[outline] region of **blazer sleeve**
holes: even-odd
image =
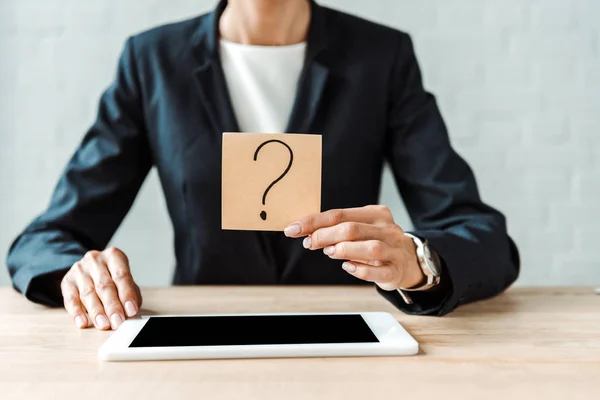
[[[33,301],[52,306],[62,306],[62,298],[58,284],[66,271],[88,251],[94,249],[104,249],[131,206],[138,191],[152,165],[150,151],[145,132],[140,86],[135,66],[133,39],[128,39],[120,58],[115,80],[101,97],[96,121],[85,135],[77,150],[68,163],[56,187],[47,210],[31,222],[12,244],[7,257],[7,264],[14,288]]]
[[[424,90],[421,74],[410,37],[401,33],[401,42],[390,82],[389,93],[389,116],[386,157],[391,165],[396,183],[415,227],[414,234],[427,240],[432,248],[436,250],[442,260],[443,273],[441,286],[430,292],[411,292],[414,304],[407,306],[397,292],[387,292],[380,290],[381,294],[403,311],[411,314],[444,315],[460,305],[499,294],[515,281],[519,272],[519,255],[515,245],[508,235],[504,216],[480,199],[473,172],[468,165],[451,147],[447,131],[433,96]]]

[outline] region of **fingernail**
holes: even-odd
[[[121,316],[115,313],[116,314],[112,314],[111,319],[111,327],[114,331],[115,330],[122,324],[123,320]]]
[[[328,246],[323,249],[324,254],[328,255],[332,255],[335,251],[335,247],[333,246]]]
[[[289,226],[284,229],[284,234],[289,237],[291,236],[295,236],[301,233],[301,228],[300,224],[296,223]]]
[[[136,315],[137,311],[136,307],[133,303],[132,301],[127,301],[125,304],[125,310],[128,317],[132,317]]]
[[[351,263],[345,262],[342,264],[342,268],[346,271],[350,273],[351,273],[355,272],[357,268],[356,265],[355,265]]]
[[[310,237],[306,237],[303,241],[303,247],[307,249],[309,249],[311,247],[312,243],[312,241]]]
[[[75,317],[75,323],[78,328],[83,328],[86,326],[85,319],[81,316],[79,315]]]
[[[103,329],[107,328],[110,325],[108,319],[103,315],[98,315],[96,318],[96,324],[98,328]]]

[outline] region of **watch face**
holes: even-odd
[[[441,272],[439,267],[437,263],[431,253],[428,246],[424,246],[423,249],[423,254],[428,266],[431,270],[435,277],[436,276],[440,276]]]

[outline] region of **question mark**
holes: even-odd
[[[278,143],[286,147],[290,154],[290,158],[289,163],[287,167],[284,172],[269,185],[264,192],[262,199],[262,204],[266,206],[266,197],[268,193],[273,186],[284,178],[284,176],[288,173],[291,168],[293,161],[294,156],[291,148],[287,144],[282,141],[278,140],[268,140],[261,144],[256,150],[254,154],[254,161],[257,161],[258,154],[262,148],[266,145],[270,143]],[[267,217],[267,213],[263,210],[260,214],[261,219],[266,221]]]

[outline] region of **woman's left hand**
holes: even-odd
[[[394,290],[398,288],[409,288],[417,286],[425,278],[418,264],[414,245],[412,239],[404,234],[403,229],[394,223],[392,214],[388,207],[379,205],[372,205],[359,208],[338,209],[308,216],[289,225],[283,232],[289,237],[304,237],[303,246],[310,250],[323,249],[324,253],[332,259],[344,260],[342,268],[355,277],[376,283],[383,290]]]

